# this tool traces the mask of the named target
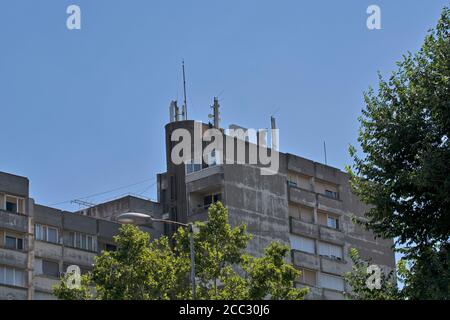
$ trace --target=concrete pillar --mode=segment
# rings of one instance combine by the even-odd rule
[[[27,242],[27,268],[26,272],[27,278],[27,300],[34,300],[34,200],[29,197],[26,203],[26,213],[28,216],[27,238],[26,236]]]

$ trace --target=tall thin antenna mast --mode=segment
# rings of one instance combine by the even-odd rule
[[[211,107],[213,110],[213,114],[209,114],[208,117],[214,119],[214,127],[218,129],[219,129],[220,123],[220,114],[219,109],[220,107],[219,102],[217,97],[214,97],[214,103]]]
[[[324,151],[325,163],[327,166],[327,157],[326,144],[324,140],[323,147],[324,145]]]
[[[184,113],[185,111],[184,117],[186,121],[187,119],[187,105],[186,88],[185,72],[185,68],[184,59],[182,62],[183,81],[184,99]]]
[[[277,151],[278,151],[278,137],[277,133],[276,120],[274,116],[271,116],[271,136],[272,150]]]

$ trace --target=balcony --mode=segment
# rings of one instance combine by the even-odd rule
[[[311,223],[304,222],[300,220],[290,217],[290,223],[291,233],[302,235],[312,238],[318,238],[319,234],[318,226]]]
[[[335,260],[325,257],[320,257],[320,261],[321,267],[322,272],[339,275],[341,276],[345,273],[351,271],[351,263],[347,263],[344,261]]]
[[[292,261],[295,266],[302,267],[309,269],[316,270],[320,269],[320,262],[319,257],[313,254],[311,254],[295,250],[293,250],[292,253]]]
[[[325,241],[328,242],[339,245],[344,245],[345,241],[345,234],[341,231],[327,227],[323,226],[320,226],[319,231],[320,239]]]
[[[27,267],[27,253],[25,252],[13,250],[2,248],[0,248],[0,265],[7,265],[9,266],[23,269]]]
[[[193,173],[186,174],[186,183],[188,183],[202,179],[209,177],[214,175],[223,173],[223,166],[221,165],[214,165],[216,166],[211,166],[198,171],[192,172]]]
[[[24,215],[16,213],[13,213],[3,210],[0,209],[0,229],[6,229],[15,231],[24,232],[26,233],[28,230],[28,217]]]
[[[60,281],[59,279],[50,278],[44,275],[36,275],[33,282],[36,290],[42,291],[48,293],[52,293],[53,291],[53,286],[57,285],[61,282]]]
[[[96,255],[96,253],[74,248],[65,247],[64,250],[64,258],[63,256],[64,261],[70,264],[75,264],[80,266],[92,266],[94,262],[94,258]]]
[[[35,256],[49,259],[54,260],[60,260],[62,256],[62,246],[60,245],[36,240],[35,243]]]
[[[288,154],[288,162],[287,166],[288,170],[292,171],[311,176],[314,176],[315,174],[314,162],[294,155]]]
[[[190,211],[190,215],[188,216],[188,220],[191,221],[207,221],[208,214],[208,210],[209,206],[199,206],[201,207],[196,207],[191,209]]]
[[[344,213],[343,204],[341,200],[328,197],[322,194],[318,194],[318,209],[321,210],[340,214]]]
[[[0,300],[27,300],[27,289],[3,285],[0,285],[0,287],[5,287],[0,290]]]
[[[307,300],[323,300],[323,289],[315,286],[311,286],[302,284],[299,284],[295,287],[302,288],[306,287],[310,289],[309,290],[308,293],[305,298]]]
[[[342,292],[330,289],[323,288],[323,298],[326,300],[344,300],[344,295]]]
[[[188,193],[188,204],[189,210],[188,217],[190,221],[196,220],[205,221],[207,220],[207,213],[210,206],[215,203],[220,201],[221,203],[223,200],[223,192],[221,186],[211,185],[201,191],[193,192]]]
[[[307,206],[314,207],[316,202],[316,196],[313,192],[298,188],[294,187],[288,187],[289,196],[289,200],[295,203],[302,204]]]

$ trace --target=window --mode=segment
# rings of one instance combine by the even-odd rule
[[[15,268],[3,266],[0,266],[0,283],[3,284],[15,286],[24,287],[25,285],[25,273],[21,270]]]
[[[15,249],[16,245],[16,239],[8,236],[6,236],[5,239],[5,245],[6,247],[11,249]]]
[[[91,236],[87,236],[87,246],[88,250],[91,250],[92,252],[93,244],[93,238]]]
[[[330,197],[328,198],[338,199],[338,193],[336,191],[332,191],[327,189],[325,191],[325,196]]]
[[[221,163],[220,151],[218,150],[213,149],[209,155],[208,156],[208,166],[213,166],[220,165]]]
[[[335,229],[339,229],[339,216],[327,213],[328,212],[324,212],[318,211],[317,215],[318,221],[319,224],[322,225]]]
[[[326,197],[334,199],[338,199],[339,197],[339,185],[334,183],[317,179],[316,178],[315,185],[315,191],[320,194],[324,195]]]
[[[342,260],[342,247],[335,245],[334,245],[327,243],[320,242],[319,245],[319,255],[328,257],[337,260]]]
[[[5,210],[9,212],[15,213],[19,213],[24,214],[25,212],[25,203],[23,198],[20,198],[12,196],[7,195],[5,198]]]
[[[301,273],[301,275],[299,281],[304,284],[310,285],[311,286],[315,286],[316,284],[316,272],[311,270],[305,269],[300,269]]]
[[[298,173],[292,172],[288,172],[288,185],[292,187],[295,187],[307,190],[312,190],[311,177]]]
[[[290,216],[301,220],[309,223],[313,223],[314,219],[314,209],[309,207],[290,204],[289,205],[289,214]]]
[[[6,248],[16,250],[23,250],[23,239],[21,238],[9,235],[5,235],[5,241],[4,243]]]
[[[76,241],[77,240],[76,237],[76,233],[74,232],[70,232],[69,235],[69,245],[73,247],[77,247],[79,246]]]
[[[35,236],[36,240],[46,241],[49,242],[54,243],[58,243],[58,229],[53,227],[48,226],[39,224],[35,224]]]
[[[80,234],[81,240],[81,248],[86,249],[87,249],[87,235],[83,234]]]
[[[297,176],[295,174],[289,173],[288,174],[288,185],[292,187],[297,187],[298,185],[297,180]]]
[[[35,230],[34,228],[35,238],[37,240],[43,240],[42,226],[38,224],[35,224]]]
[[[116,251],[117,249],[118,248],[114,245],[110,244],[105,244],[104,247],[105,251]]]
[[[185,168],[186,174],[188,174],[199,171],[202,169],[202,165],[200,164],[194,163],[194,160],[190,160],[192,161],[185,163]]]
[[[344,282],[342,278],[337,276],[329,275],[330,274],[321,273],[319,277],[319,285],[324,288],[340,291],[344,291]]]
[[[96,245],[94,236],[82,233],[76,232],[69,232],[69,246],[71,246],[75,248],[79,248],[85,250],[91,251],[95,251],[96,249]]]
[[[314,219],[314,209],[312,208],[307,207],[303,206],[300,206],[300,218],[301,220],[309,223],[313,223]]]
[[[42,273],[45,275],[57,278],[59,278],[60,274],[59,273],[59,264],[56,262],[44,260],[42,260]]]
[[[77,265],[80,269],[80,274],[84,275],[92,271],[92,267],[86,266]],[[63,272],[66,273],[69,266],[71,266],[71,264],[65,264],[67,263],[63,264]]]
[[[290,233],[290,237],[291,249],[296,250],[314,254],[315,252],[315,241],[312,239],[304,237],[291,234]]]
[[[218,194],[214,194],[205,196],[203,200],[204,209],[205,208],[209,208],[210,205],[219,201],[221,201],[221,195],[220,193]]]
[[[327,220],[327,226],[331,228],[338,229],[339,229],[339,218],[335,216],[328,215]]]
[[[58,241],[58,230],[55,228],[47,227],[47,241],[50,242],[57,243]]]
[[[95,251],[94,241],[94,237],[92,236],[87,236],[88,241],[87,242],[88,246],[87,249],[91,251]]]
[[[8,201],[6,203],[6,211],[11,212],[17,213],[15,212],[17,212],[17,208],[16,203]]]
[[[290,216],[297,219],[300,218],[299,206],[298,208],[298,206],[289,204],[289,216]]]

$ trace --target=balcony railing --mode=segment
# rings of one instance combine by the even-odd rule
[[[194,181],[220,173],[223,173],[223,167],[220,165],[215,165],[217,166],[212,166],[204,168],[199,171],[191,172],[193,173],[186,174],[186,183],[188,183]]]

